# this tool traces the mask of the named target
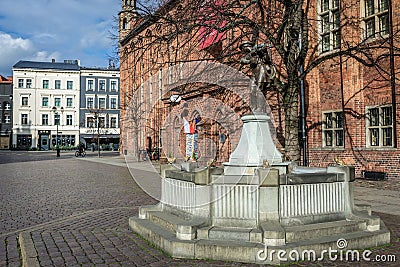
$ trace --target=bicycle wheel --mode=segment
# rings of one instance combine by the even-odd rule
[[[75,153],[75,157],[79,157],[79,151],[76,151]]]
[[[86,152],[84,150],[81,154],[82,157],[85,157],[86,156]]]

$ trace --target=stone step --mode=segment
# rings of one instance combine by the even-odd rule
[[[235,241],[223,240],[202,239],[188,240],[180,240],[172,233],[148,220],[135,217],[129,218],[129,225],[131,229],[150,242],[175,258],[185,258],[234,261],[261,264],[288,264],[289,256],[295,256],[294,249],[300,255],[306,250],[306,256],[311,255],[310,250],[315,251],[315,259],[323,256],[327,257],[327,250],[330,249],[344,251],[358,249],[362,255],[361,249],[379,246],[390,242],[390,233],[381,220],[380,230],[371,232],[367,231],[359,231],[350,233],[338,234],[327,237],[317,237],[314,239],[309,239],[278,246],[266,246],[260,242]],[[338,246],[338,239],[344,239],[347,245],[340,248]],[[285,251],[284,255],[278,254],[280,250]]]
[[[262,242],[262,233],[260,230],[252,228],[247,228],[225,227],[207,227],[198,229],[198,239],[221,240],[239,241],[252,242]]]
[[[292,226],[284,227],[286,238],[286,243],[296,242],[302,240],[306,240],[327,237],[335,235],[348,233],[361,231],[366,230],[367,226],[365,221],[357,220],[359,221],[350,221],[343,220],[339,221],[320,223],[315,224]]]
[[[164,228],[169,231],[174,233],[177,231],[178,225],[183,224],[185,224],[186,221],[184,219],[170,213],[158,211],[152,211],[148,213],[148,219],[163,228]]]
[[[178,239],[185,240],[191,240],[196,238],[196,230],[200,227],[204,226],[207,222],[203,219],[198,217],[193,217],[187,220],[183,218],[166,211],[152,211],[148,213],[148,220],[168,231],[175,234]]]
[[[284,246],[274,247],[276,249],[283,248],[287,250],[295,249],[300,248],[304,250],[311,249],[317,251],[317,252],[330,247],[333,249],[340,249],[344,250],[351,249],[358,249],[375,247],[390,242],[390,233],[383,222],[381,221],[380,230],[376,231],[363,231],[363,230],[351,232],[346,233],[334,234],[330,236],[320,237],[316,237],[312,239],[301,240],[296,242],[288,243]],[[338,247],[340,240],[344,241],[345,245]]]

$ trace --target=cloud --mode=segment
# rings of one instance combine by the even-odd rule
[[[12,66],[20,60],[40,60],[47,61],[54,58],[58,61],[65,59],[80,59],[83,66],[96,66],[103,67],[108,65],[108,57],[116,47],[116,43],[110,39],[110,31],[116,32],[117,23],[114,19],[121,9],[121,0],[87,0],[83,1],[75,0],[62,1],[48,0],[23,1],[7,0],[1,0],[0,17],[0,48],[0,74],[7,75],[12,74]]]
[[[53,58],[58,59],[60,56],[60,52],[39,51],[31,40],[18,37],[14,37],[9,34],[0,31],[0,47],[3,49],[0,49],[0,74],[5,75],[11,75],[12,66],[20,60],[46,61],[49,61]]]

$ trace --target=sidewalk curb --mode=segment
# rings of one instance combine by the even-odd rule
[[[38,260],[38,256],[31,237],[30,232],[26,231],[19,233],[19,236],[18,241],[21,249],[22,261],[22,267],[40,267],[39,261]]]

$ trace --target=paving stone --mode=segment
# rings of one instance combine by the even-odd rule
[[[128,218],[133,215],[137,215],[138,206],[157,203],[141,190],[134,181],[126,168],[109,164],[115,156],[98,164],[95,157],[88,160],[76,159],[73,154],[63,153],[62,158],[55,160],[53,153],[41,152],[25,152],[17,157],[15,152],[0,152],[0,162],[2,162],[0,170],[0,266],[21,266],[18,250],[18,231],[29,231],[38,254],[40,266],[55,266],[55,261],[62,266],[159,266],[258,266],[260,265],[215,261],[179,259],[172,259],[150,245],[130,230],[128,226]],[[399,266],[400,256],[400,216],[381,213],[374,213],[382,218],[391,232],[392,245],[375,249],[373,254],[398,255],[398,262],[385,264],[384,266]],[[326,260],[322,262],[301,262],[286,266],[383,266],[375,262],[333,262]],[[372,187],[371,183],[363,183],[356,181],[356,186]],[[377,183],[376,189],[384,188],[383,183]],[[6,183],[12,180],[14,183]]]

